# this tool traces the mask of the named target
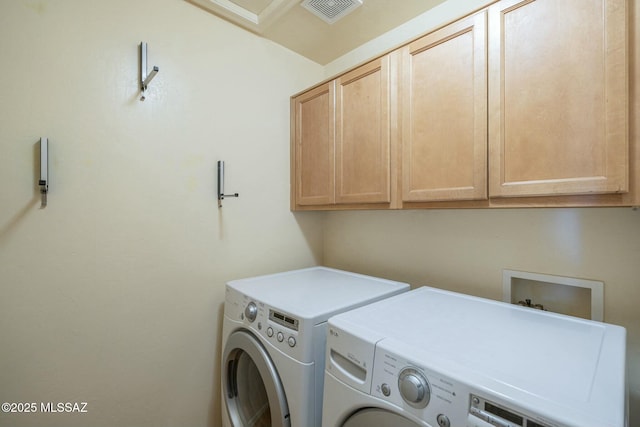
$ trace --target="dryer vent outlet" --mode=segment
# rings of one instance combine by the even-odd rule
[[[304,0],[301,5],[315,15],[329,24],[333,24],[357,8],[362,5],[362,0]]]

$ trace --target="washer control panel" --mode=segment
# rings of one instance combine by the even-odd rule
[[[267,342],[286,354],[299,360],[304,360],[308,355],[304,354],[306,350],[299,345],[302,333],[303,323],[294,316],[275,309],[261,302],[240,293],[227,289],[227,295],[225,303],[225,315],[244,327],[251,330],[256,334],[261,336]]]
[[[377,345],[375,352],[373,375],[371,394],[376,397],[394,405],[400,410],[426,422],[430,425],[442,427],[465,426],[467,419],[470,389],[465,385],[431,369],[425,365],[398,355]]]
[[[299,327],[299,320],[293,317],[281,312],[276,311],[272,309],[269,309],[269,320],[294,331],[298,331]]]
[[[472,394],[470,398],[469,410],[468,425],[472,427],[488,425],[498,427],[549,427],[551,426],[534,415],[528,414],[524,411],[509,407],[475,394]]]

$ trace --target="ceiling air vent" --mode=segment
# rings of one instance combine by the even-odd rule
[[[362,5],[362,0],[303,0],[302,6],[329,24],[332,24],[345,16],[358,7]]]

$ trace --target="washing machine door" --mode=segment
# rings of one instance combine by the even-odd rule
[[[267,352],[255,336],[247,331],[236,331],[231,334],[226,343],[223,355],[223,391],[227,410],[231,422],[234,427],[290,427],[289,409],[287,405],[286,396],[277,371]]]
[[[386,410],[375,408],[366,408],[356,412],[347,419],[341,427],[421,427],[420,425],[398,414],[390,412]]]

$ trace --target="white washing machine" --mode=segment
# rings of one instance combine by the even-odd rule
[[[622,427],[628,424],[625,362],[626,330],[620,327],[430,288],[423,287],[329,319],[322,427]]]
[[[409,285],[397,282],[321,267],[315,267],[294,271],[233,281],[227,284],[223,323],[222,388],[222,414],[224,426],[243,427],[259,426],[284,427],[319,427],[321,423],[325,351],[328,318],[339,313],[410,290]]]

